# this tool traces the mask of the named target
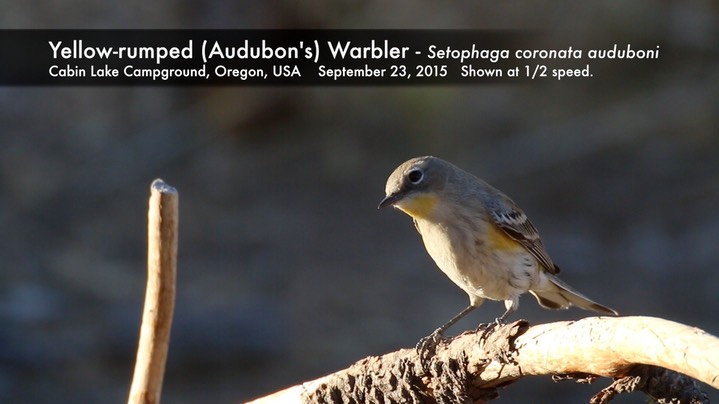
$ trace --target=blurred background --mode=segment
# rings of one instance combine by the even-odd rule
[[[434,267],[408,217],[398,212],[377,210],[387,176],[401,161],[429,153],[451,161],[502,189],[525,209],[539,229],[566,282],[624,315],[658,316],[719,334],[719,247],[719,4],[715,1],[656,2],[507,2],[253,1],[10,1],[3,4],[1,28],[538,28],[548,47],[610,48],[616,42],[661,45],[661,60],[597,63],[594,79],[517,85],[338,88],[187,87],[0,88],[0,354],[0,401],[8,403],[104,403],[126,401],[133,366],[145,283],[146,212],[151,180],[160,177],[179,190],[181,211],[177,306],[163,397],[166,403],[238,403],[345,367],[362,358],[409,347],[466,306],[467,296]],[[603,379],[590,386],[528,378],[502,391],[500,402],[584,402],[610,382]],[[526,295],[516,316],[537,323],[581,318],[591,314],[577,310],[547,312]],[[458,333],[503,313],[503,304],[490,301],[451,330]],[[620,403],[645,403],[641,394],[616,400]],[[718,392],[704,386],[716,401]]]

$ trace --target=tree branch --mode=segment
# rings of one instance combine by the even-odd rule
[[[160,402],[161,390],[169,344],[172,319],[174,309],[178,234],[178,211],[179,197],[177,191],[159,179],[152,182],[148,216],[148,278],[135,368],[128,400],[128,404],[156,404]]]
[[[425,358],[420,358],[414,349],[405,349],[378,357],[368,357],[339,372],[258,399],[252,403],[302,403],[383,402],[486,402],[498,396],[497,390],[525,376],[534,375],[553,375],[592,381],[600,376],[623,380],[626,385],[613,385],[603,390],[593,399],[595,403],[607,402],[614,395],[626,391],[641,390],[661,401],[691,396],[693,401],[680,402],[704,402],[697,383],[673,370],[719,388],[719,339],[701,330],[658,318],[646,317],[591,317],[577,321],[549,323],[530,327],[525,320],[498,327],[484,336],[482,331],[465,333],[446,343],[441,343]]]

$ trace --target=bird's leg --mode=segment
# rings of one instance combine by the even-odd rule
[[[441,340],[445,339],[443,334],[446,330],[452,326],[465,316],[477,307],[470,305],[455,316],[446,323],[440,327],[436,329],[433,333],[428,336],[424,337],[417,343],[416,348],[420,356],[431,347],[435,347]]]
[[[505,323],[506,319],[516,310],[515,306],[511,306],[506,309],[506,311],[500,317],[496,318],[494,322],[496,325],[500,325]]]
[[[492,322],[484,324],[480,324],[476,330],[477,332],[482,331],[482,339],[486,338],[488,334],[492,332],[496,327],[504,324],[506,320],[518,307],[518,300],[516,299],[514,300],[509,300],[505,301],[506,311],[499,317],[498,317]]]

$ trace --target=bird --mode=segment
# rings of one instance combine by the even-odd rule
[[[550,309],[565,309],[573,306],[607,315],[617,315],[616,311],[590,299],[558,278],[560,270],[548,254],[536,228],[521,208],[509,197],[483,180],[445,160],[432,156],[423,156],[410,159],[398,166],[391,174],[386,182],[385,195],[377,208],[393,206],[411,217],[427,251],[441,271],[469,296],[469,305],[427,337],[433,339],[444,338],[444,332],[487,300],[504,301],[506,311],[491,324],[500,325],[518,308],[520,295],[528,292],[535,297],[540,306]]]

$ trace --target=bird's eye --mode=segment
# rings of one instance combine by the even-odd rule
[[[411,183],[416,185],[417,184],[421,182],[424,176],[423,172],[421,170],[417,169],[412,169],[407,175],[407,177]]]

